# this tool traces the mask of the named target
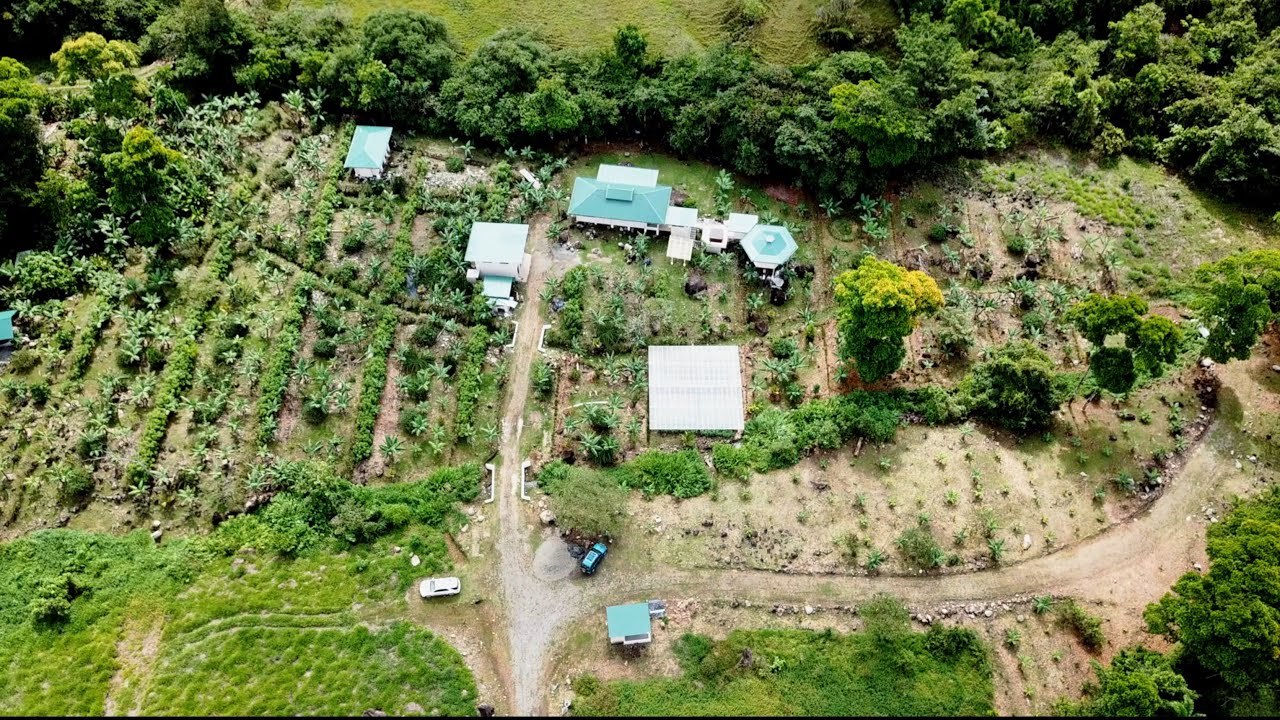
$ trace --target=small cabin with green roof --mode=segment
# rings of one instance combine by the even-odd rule
[[[658,170],[606,164],[599,167],[596,178],[579,177],[575,181],[568,212],[572,222],[627,229],[656,234],[665,229],[672,188],[657,184]]]
[[[352,170],[356,177],[362,179],[378,179],[382,177],[389,149],[393,128],[384,126],[356,126],[344,165],[345,168]]]

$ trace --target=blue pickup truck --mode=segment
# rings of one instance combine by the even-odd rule
[[[588,575],[594,574],[602,562],[608,551],[608,547],[602,543],[595,543],[581,560],[580,567],[583,574]]]

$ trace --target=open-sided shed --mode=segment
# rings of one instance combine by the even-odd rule
[[[681,431],[742,430],[744,426],[744,406],[740,355],[738,346],[649,346],[649,428],[658,431]]]

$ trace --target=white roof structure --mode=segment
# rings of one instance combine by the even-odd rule
[[[691,260],[694,241],[692,230],[686,227],[673,227],[669,236],[666,256],[673,260],[679,260],[686,263]]]
[[[698,222],[698,212],[697,208],[689,208],[678,206],[668,206],[665,219],[665,224],[669,226],[691,228],[697,226]]]
[[[649,346],[649,429],[661,431],[677,431],[742,430],[744,426],[744,404],[739,346]]]
[[[659,175],[659,170],[655,169],[616,165],[603,164],[598,167],[597,180],[605,183],[630,185],[651,188],[656,187]]]
[[[741,235],[745,234],[758,224],[759,219],[757,215],[752,214],[730,213],[726,224],[727,230],[731,233]]]

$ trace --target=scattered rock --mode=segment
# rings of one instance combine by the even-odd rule
[[[495,708],[491,705],[487,703],[482,703],[477,706],[477,712],[479,717],[493,717],[495,714]]]
[[[539,518],[543,525],[552,525],[555,521],[555,516],[549,509],[545,509],[540,513]]]
[[[424,708],[419,704],[415,702],[410,702],[406,705],[404,715],[421,715],[425,713]]]
[[[1025,622],[1026,618],[1024,614],[1018,614],[1016,617],[1016,622],[1021,623]]]
[[[387,713],[380,709],[367,709],[362,712],[362,717],[386,717]]]
[[[157,519],[152,521],[152,530],[157,530],[161,528],[161,521]]]
[[[411,556],[410,561],[411,566],[418,567],[421,563],[421,558],[415,554]]]
[[[1271,369],[1273,372],[1280,373],[1280,364],[1276,364],[1278,365],[1273,365],[1272,364]]]
[[[396,555],[400,554],[402,552],[402,548],[399,546],[395,546],[392,548],[392,552],[395,556]]]
[[[1201,361],[1201,367],[1208,369],[1213,367],[1215,363],[1212,359],[1208,358],[1203,358]]]
[[[814,614],[815,610],[812,606],[806,604],[804,608],[805,615],[810,615]]]
[[[1028,550],[1032,547],[1033,541],[1031,534],[1024,534],[1022,541],[1022,547],[1024,551]]]
[[[1200,563],[1196,562],[1191,566],[1198,572],[1202,572],[1203,569]]]
[[[151,537],[156,543],[160,542],[163,532],[161,529],[157,529],[151,532]]]
[[[994,612],[990,609],[988,609],[983,612],[984,617],[989,618],[993,617]]]

